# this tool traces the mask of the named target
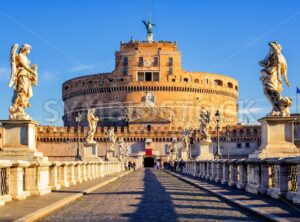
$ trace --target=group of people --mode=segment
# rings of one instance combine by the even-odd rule
[[[185,167],[185,163],[182,159],[179,161],[173,161],[165,162],[164,164],[164,168],[170,170],[174,172],[177,171],[182,172],[184,167]]]
[[[133,169],[134,172],[136,169],[136,163],[134,162],[128,161],[127,166],[125,166],[127,170],[129,170]]]

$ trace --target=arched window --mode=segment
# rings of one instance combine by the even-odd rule
[[[188,82],[188,78],[184,78],[184,82]]]
[[[233,84],[230,82],[228,82],[227,85],[227,87],[232,88],[233,88]]]
[[[147,133],[150,133],[151,131],[151,125],[147,125],[147,127],[146,125]]]
[[[217,86],[223,86],[223,81],[217,79],[215,80],[214,81],[214,85]]]
[[[194,82],[195,83],[199,83],[199,79],[195,79]]]

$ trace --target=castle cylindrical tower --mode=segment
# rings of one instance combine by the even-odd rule
[[[165,128],[179,127],[196,129],[199,124],[199,114],[201,108],[209,110],[213,116],[216,110],[219,110],[222,116],[221,120],[223,125],[234,125],[237,123],[238,101],[238,84],[237,80],[224,75],[202,72],[191,72],[183,70],[181,64],[181,56],[176,43],[163,41],[130,41],[129,43],[120,43],[120,50],[115,53],[115,68],[113,72],[109,73],[103,73],[79,77],[66,81],[62,86],[64,106],[64,116],[63,118],[65,126],[76,126],[75,118],[79,110],[85,115],[89,108],[96,108],[96,115],[100,116],[100,121],[98,124],[102,126],[124,126],[129,125],[142,124],[148,127],[154,125],[159,125]],[[85,121],[82,125],[86,125]]]

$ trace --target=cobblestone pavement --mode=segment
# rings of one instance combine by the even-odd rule
[[[50,215],[41,221],[103,221],[107,222],[112,221],[151,222],[162,221],[166,222],[171,221],[261,221],[254,216],[238,208],[234,207],[211,195],[204,191],[198,189],[162,171],[157,171],[153,169],[141,169],[103,187],[96,191],[85,196],[81,199]]]

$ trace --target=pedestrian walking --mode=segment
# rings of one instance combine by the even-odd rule
[[[131,170],[131,161],[129,161],[128,164],[128,170]]]
[[[136,163],[134,161],[132,165],[134,172],[136,169]]]
[[[158,160],[156,163],[156,169],[159,170],[160,168],[160,162]]]

